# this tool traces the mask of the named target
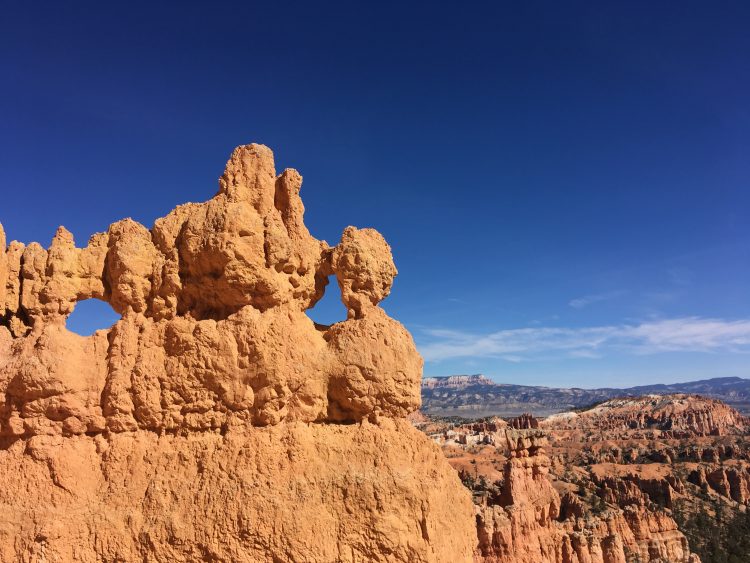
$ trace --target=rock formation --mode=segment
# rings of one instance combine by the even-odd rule
[[[560,504],[559,498],[547,477],[549,461],[542,451],[545,440],[543,433],[531,430],[522,431],[509,429],[505,431],[510,457],[505,463],[503,484],[496,503],[477,507],[477,522],[479,542],[477,557],[479,561],[489,562],[512,561],[520,563],[543,561],[561,561],[559,554],[563,537],[552,522],[559,516]]]
[[[181,205],[149,229],[130,219],[117,222],[78,249],[68,231],[60,227],[49,248],[6,241],[0,227],[0,421],[0,506],[5,516],[0,530],[0,561],[251,561],[256,562],[469,561],[476,542],[470,497],[437,448],[402,418],[419,406],[421,360],[407,331],[377,305],[389,293],[396,272],[388,245],[376,230],[348,227],[335,248],[315,239],[304,226],[300,175],[292,169],[276,175],[271,150],[258,144],[235,149],[219,182],[219,192],[205,203]],[[112,327],[85,338],[69,332],[64,323],[78,301],[92,298],[107,301],[122,318]],[[315,325],[305,313],[323,296],[329,276],[335,276],[349,317],[329,327]]]
[[[578,496],[568,492],[561,499],[548,476],[550,461],[544,450],[548,440],[541,430],[508,430],[506,434],[510,456],[505,463],[504,478],[495,502],[486,502],[476,507],[479,544],[475,558],[479,563],[498,563],[502,562],[529,563],[543,561],[561,563],[623,563],[630,561],[683,563],[699,563],[699,558],[690,552],[687,541],[668,512],[648,509],[649,498],[633,483],[617,480],[618,490],[602,488],[602,510],[595,514],[585,507]]]
[[[721,466],[713,468],[700,466],[692,471],[688,477],[688,481],[705,489],[709,488],[721,496],[731,499],[740,504],[750,504],[750,465],[739,463],[732,467]]]
[[[543,422],[543,427],[552,428],[559,432],[563,430],[582,430],[606,432],[610,439],[617,436],[640,437],[647,437],[684,438],[700,436],[719,436],[744,432],[747,426],[747,420],[734,409],[715,399],[692,395],[676,394],[677,395],[650,396],[609,400],[597,406],[579,413],[569,412],[552,415]]]
[[[634,545],[625,532],[622,539],[642,559],[656,555],[667,562],[687,553],[686,537],[692,552],[709,561],[721,559],[722,554],[732,553],[730,523],[742,521],[750,500],[750,444],[747,439],[747,420],[736,411],[718,400],[692,395],[677,394],[612,400],[585,411],[551,416],[540,424],[551,436],[553,461],[551,473],[559,484],[572,483],[590,499],[589,507],[618,506],[636,541]],[[717,538],[717,528],[706,525],[701,519],[720,512],[725,514],[716,526],[724,531]]]
[[[539,428],[539,422],[532,414],[528,413],[524,413],[517,417],[511,418],[508,422],[509,426],[515,429],[532,429]]]

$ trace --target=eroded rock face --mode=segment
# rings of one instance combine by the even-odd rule
[[[470,499],[435,447],[400,418],[418,408],[422,361],[407,330],[377,306],[390,291],[396,271],[387,242],[375,230],[348,227],[335,248],[315,239],[304,226],[300,175],[292,169],[276,175],[271,150],[258,144],[235,149],[213,198],[204,203],[181,205],[149,229],[130,219],[117,222],[78,249],[70,233],[60,227],[49,249],[7,241],[0,227],[0,457],[4,485],[0,503],[18,518],[0,531],[0,560],[96,560],[337,561],[469,561],[475,542]],[[113,327],[85,339],[66,330],[65,321],[79,300],[104,299],[123,317]],[[349,318],[328,328],[316,325],[304,313],[321,298],[329,276],[335,274]]]
[[[580,413],[570,412],[553,415],[544,420],[542,426],[559,431],[568,430],[589,430],[594,427],[599,431],[604,431],[612,438],[620,436],[634,438],[664,437],[677,439],[704,436],[719,436],[744,432],[747,426],[747,420],[734,409],[718,400],[694,395],[677,394],[657,396],[653,395],[633,398],[612,399]]]
[[[250,144],[235,150],[220,181],[220,192],[206,203],[182,205],[156,223],[151,231],[129,218],[112,225],[106,233],[94,235],[86,249],[76,249],[71,234],[60,227],[48,251],[34,243],[19,252],[15,243],[3,254],[2,285],[7,291],[1,317],[5,346],[10,348],[0,381],[9,403],[2,430],[3,435],[71,434],[73,426],[87,432],[147,429],[157,431],[203,430],[240,422],[263,426],[293,419],[305,422],[356,421],[376,415],[403,417],[418,405],[421,362],[408,332],[376,305],[389,293],[396,272],[387,242],[373,229],[346,228],[340,244],[333,248],[311,236],[302,221],[303,207],[299,195],[301,176],[291,169],[276,177],[270,149]],[[124,317],[111,330],[88,339],[75,338],[63,326],[78,300],[102,298]],[[330,274],[336,274],[351,320],[318,330],[305,314],[321,297]],[[10,418],[20,418],[22,427],[7,425]]]
[[[608,505],[597,515],[586,509],[578,496],[569,492],[560,497],[549,477],[550,460],[544,451],[548,444],[545,432],[537,429],[516,430],[507,428],[506,434],[509,456],[505,464],[501,490],[496,500],[475,507],[479,543],[475,556],[476,563],[496,563],[508,561],[519,563],[535,563],[541,561],[568,563],[623,563],[631,561],[699,563],[698,557],[690,551],[687,540],[668,513],[647,508],[648,498],[634,482],[606,478],[606,486],[600,483]]]
[[[732,467],[719,466],[715,468],[700,466],[689,473],[688,480],[692,483],[714,491],[724,497],[729,498],[740,504],[750,504],[750,464],[740,462]]]
[[[523,413],[522,415],[513,418],[508,421],[509,426],[516,429],[532,429],[539,428],[539,422],[534,416],[529,413]]]

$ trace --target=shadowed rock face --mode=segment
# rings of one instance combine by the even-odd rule
[[[0,527],[0,560],[47,558],[81,560],[354,561],[459,561],[469,559],[475,540],[470,499],[435,448],[400,418],[418,407],[422,361],[407,330],[377,306],[389,293],[396,271],[388,244],[376,230],[348,227],[335,248],[315,239],[304,226],[300,175],[292,169],[276,175],[271,150],[258,144],[235,149],[219,182],[219,192],[205,203],[181,205],[149,229],[130,219],[119,221],[78,249],[70,233],[60,227],[49,248],[6,241],[0,226],[0,440],[0,478],[4,483],[0,504],[19,516],[12,525]],[[67,331],[65,321],[77,302],[91,297],[108,302],[122,317],[112,328],[84,338]],[[335,275],[349,318],[330,327],[318,327],[304,314],[321,298],[329,275]]]

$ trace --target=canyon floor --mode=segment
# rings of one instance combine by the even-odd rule
[[[478,419],[442,418],[413,413],[411,422],[437,443],[474,498],[479,544],[474,560],[488,562],[512,560],[537,561],[678,561],[731,562],[750,561],[750,438],[747,419],[721,401],[694,395],[678,394],[662,396],[652,395],[609,400],[596,406],[538,419],[529,414],[513,418],[490,417]]]

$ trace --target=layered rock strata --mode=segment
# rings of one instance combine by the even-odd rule
[[[406,329],[377,306],[389,293],[396,273],[389,246],[376,230],[348,227],[335,248],[314,238],[304,225],[300,175],[292,169],[276,175],[271,150],[258,144],[235,149],[219,182],[219,192],[208,202],[183,204],[148,228],[130,219],[117,222],[78,249],[70,233],[60,227],[49,248],[7,241],[0,227],[0,478],[0,560],[15,561],[411,561],[469,561],[476,541],[470,497],[435,447],[402,418],[418,407],[422,362]],[[122,318],[112,327],[84,338],[68,331],[65,322],[77,302],[92,298],[106,301]],[[330,327],[315,325],[305,313],[322,298],[329,276],[335,276],[349,318]]]

